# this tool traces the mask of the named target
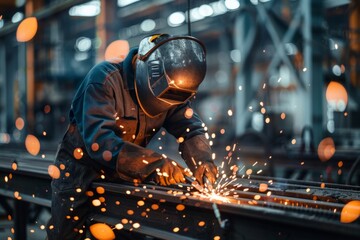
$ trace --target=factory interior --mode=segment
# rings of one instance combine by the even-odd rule
[[[92,213],[87,222],[91,237],[83,233],[83,239],[204,239],[213,240],[232,239],[360,239],[360,1],[356,0],[0,0],[0,239],[13,240],[31,240],[46,239],[52,198],[51,181],[59,170],[54,164],[58,147],[69,125],[69,111],[76,92],[86,75],[95,65],[104,61],[123,61],[131,49],[137,47],[143,38],[155,34],[188,35],[199,39],[206,48],[206,75],[195,96],[191,98],[191,106],[203,122],[212,152],[211,157],[218,169],[218,177],[212,188],[201,191],[190,182],[173,186],[161,186],[150,183],[99,181],[91,185],[94,194],[90,208]],[[179,147],[180,140],[163,128],[154,136],[146,147],[185,166]]]

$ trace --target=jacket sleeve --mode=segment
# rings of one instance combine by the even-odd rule
[[[111,169],[116,176],[128,181],[132,181],[135,179],[142,181],[154,172],[164,161],[161,155],[152,151],[123,140],[121,136],[120,128],[116,124],[116,118],[115,99],[113,91],[111,87],[104,84],[89,84],[84,92],[80,102],[74,106],[79,108],[75,117],[79,131],[83,138],[86,149],[90,157],[101,165]]]
[[[117,155],[125,142],[119,137],[119,129],[116,125],[116,120],[115,100],[111,88],[102,83],[93,83],[88,85],[81,95],[73,103],[74,118],[75,118],[78,129],[84,141],[85,147],[91,159],[96,161],[101,165],[109,168],[115,171]]]
[[[190,170],[194,171],[196,166],[201,162],[210,161],[212,152],[208,139],[206,138],[206,134],[205,125],[196,112],[192,110],[190,102],[188,102],[170,111],[164,125],[165,129],[171,134],[175,136],[177,139],[181,138],[185,139],[179,145],[179,150],[181,153],[182,157],[190,169]]]

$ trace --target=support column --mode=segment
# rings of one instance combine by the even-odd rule
[[[349,61],[350,65],[350,79],[352,86],[356,87],[356,88],[360,89],[360,78],[359,74],[360,68],[360,59],[359,61],[360,53],[360,35],[359,31],[360,27],[360,5],[357,0],[352,0],[350,7],[351,10],[349,18],[350,31],[349,33],[350,53],[350,57]]]
[[[247,14],[242,14],[237,16],[234,26],[234,47],[240,51],[241,56],[241,60],[238,67],[238,75],[237,75],[234,88],[235,88],[235,134],[237,137],[244,133],[246,129],[246,124],[250,121],[251,117],[251,113],[247,109],[252,99],[252,95],[253,89],[251,80],[252,78],[250,63],[250,50],[251,50],[255,35],[255,31],[254,20]],[[242,2],[243,5],[247,3]]]
[[[6,132],[7,128],[7,124],[6,117],[7,113],[6,112],[6,105],[7,101],[6,100],[7,94],[6,90],[7,86],[6,76],[7,72],[6,65],[6,55],[5,48],[6,44],[4,43],[0,43],[0,133],[5,132]]]
[[[325,47],[321,40],[324,31],[322,25],[324,13],[324,7],[322,1],[303,0],[302,3],[303,4],[302,9],[304,12],[303,34],[304,38],[304,66],[306,70],[304,74],[304,79],[308,88],[308,92],[310,101],[307,101],[307,105],[310,112],[307,122],[312,126],[314,135],[314,143],[316,147],[323,137],[324,125],[323,117],[325,113],[323,110],[324,98],[324,77],[322,67],[323,54],[325,51]]]
[[[33,131],[35,124],[34,108],[35,100],[35,85],[34,62],[35,57],[34,54],[34,41],[32,40],[26,43],[26,75],[25,73],[26,79],[26,122],[28,126],[27,130]],[[28,17],[33,16],[36,10],[38,10],[43,4],[43,0],[27,0],[25,7],[25,16]]]
[[[96,61],[99,62],[103,60],[104,60],[105,51],[107,46],[113,41],[117,39],[117,36],[114,25],[116,24],[120,24],[116,14],[116,12],[118,8],[116,2],[117,1],[113,1],[101,0],[101,11],[99,15],[97,16],[96,21],[96,35],[98,39],[101,43],[100,46],[97,51],[97,57]]]

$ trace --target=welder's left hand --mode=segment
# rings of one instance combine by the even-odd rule
[[[205,178],[207,178],[210,183],[210,184],[214,184],[217,178],[218,171],[216,165],[212,162],[214,161],[209,160],[209,161],[204,162],[203,161],[201,165],[198,165],[194,173],[194,177],[196,178],[200,185],[204,185]]]
[[[163,186],[167,186],[180,183],[184,183],[185,179],[182,170],[175,161],[168,159],[161,159],[162,163],[160,167],[156,169],[155,182],[156,182]]]

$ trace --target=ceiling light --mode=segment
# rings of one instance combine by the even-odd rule
[[[225,0],[225,4],[226,8],[228,8],[230,10],[234,10],[240,7],[240,4],[238,0]]]
[[[167,21],[168,21],[168,25],[172,27],[175,27],[181,25],[185,20],[185,14],[182,12],[176,12],[172,13],[168,18]]]
[[[214,12],[210,5],[206,4],[204,4],[200,6],[199,9],[199,13],[205,17],[211,16]]]
[[[140,25],[141,30],[145,32],[149,32],[155,29],[156,25],[156,22],[152,19],[147,19],[143,21]]]
[[[21,12],[16,12],[13,16],[11,21],[14,23],[20,22],[24,17],[24,14]]]
[[[74,6],[69,9],[69,15],[71,16],[75,16],[90,17],[97,16],[100,12],[101,10],[100,5],[100,1],[98,0],[94,0],[83,4]]]
[[[140,1],[141,0],[118,0],[117,3],[119,7],[124,7],[133,3]]]
[[[84,52],[89,50],[91,48],[92,44],[91,39],[87,37],[79,37],[76,41],[76,47],[80,52]]]

